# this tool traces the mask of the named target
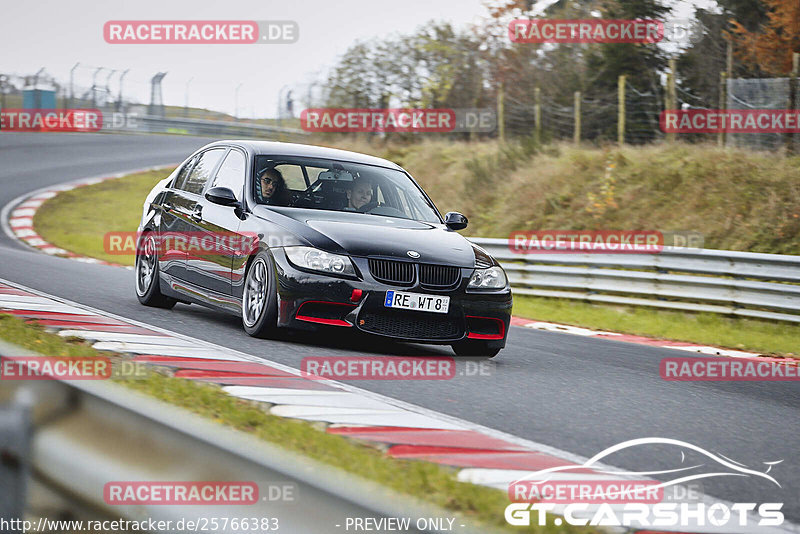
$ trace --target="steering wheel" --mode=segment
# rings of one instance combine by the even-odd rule
[[[378,206],[379,205],[378,201],[371,201],[358,208],[357,211],[363,213],[367,213]]]
[[[321,180],[317,180],[310,185],[303,191],[294,194],[298,196],[293,200],[293,206],[298,207],[312,207],[315,205],[314,196],[314,189],[321,184]]]

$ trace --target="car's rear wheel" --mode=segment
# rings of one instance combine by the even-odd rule
[[[498,354],[501,349],[499,348],[491,348],[486,341],[478,340],[465,340],[460,342],[452,344],[451,347],[457,356],[466,357],[483,357],[492,358]]]
[[[135,264],[137,298],[143,305],[167,309],[171,309],[176,304],[176,300],[161,293],[160,284],[158,254],[155,237],[151,231],[142,235],[139,247],[137,247]]]
[[[277,298],[275,277],[271,258],[267,253],[262,251],[251,261],[246,274],[242,302],[242,320],[245,331],[253,337],[267,337],[273,334],[277,327]]]

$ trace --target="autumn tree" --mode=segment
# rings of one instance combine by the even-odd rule
[[[737,20],[731,20],[732,28],[728,35],[733,39],[737,55],[743,62],[760,67],[764,72],[774,75],[788,74],[792,68],[792,52],[800,53],[800,2],[796,0],[762,0],[767,7],[767,20],[758,30],[748,30],[745,25]]]

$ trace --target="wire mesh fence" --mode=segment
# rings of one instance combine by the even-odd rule
[[[537,131],[543,141],[613,142],[619,140],[619,124],[623,121],[623,139],[626,144],[643,144],[662,141],[666,136],[660,118],[668,106],[667,89],[661,86],[639,87],[626,82],[624,86],[624,113],[620,114],[619,92],[609,92],[584,95],[580,93],[543,95],[536,100],[535,91],[505,96],[505,119],[506,131],[515,136],[531,135]],[[774,109],[800,109],[800,95],[795,95],[794,105],[790,104],[790,78],[767,78],[739,79],[728,79],[725,102],[709,101],[676,84],[675,89],[675,108],[682,111],[695,110],[717,111],[722,110]],[[721,139],[726,146],[766,150],[775,150],[785,147],[800,147],[800,142],[789,133],[726,133],[723,137],[715,133],[679,133],[675,138],[689,142],[714,142]]]
[[[290,140],[307,134],[298,128],[296,120],[287,120],[285,114],[276,119],[257,119],[252,109],[240,104],[236,95],[231,91],[234,112],[208,109],[190,106],[189,90],[198,88],[201,84],[191,85],[192,79],[162,86],[166,72],[148,73],[78,64],[71,69],[67,79],[57,79],[42,69],[35,74],[0,73],[0,110],[5,110],[0,122],[0,129],[15,131],[11,123],[15,115],[12,110],[98,110],[103,131],[126,131],[250,137]],[[24,127],[37,131],[50,130],[42,126],[38,127],[31,121]],[[219,99],[219,105],[224,108],[231,103],[225,99]],[[21,118],[17,130],[22,126]]]
[[[666,138],[660,119],[669,102],[667,84],[654,83],[647,87],[624,81],[621,101],[619,90],[565,92],[556,87],[510,87],[503,90],[504,107],[496,109],[497,121],[509,137],[536,136],[543,142],[572,141],[595,143],[621,142],[637,145],[662,141]],[[24,93],[34,88],[52,94],[51,105],[58,108],[97,108],[105,114],[117,113],[178,119],[229,122],[267,126],[297,126],[293,112],[283,104],[297,100],[298,108],[312,106],[315,93],[324,101],[325,87],[319,83],[308,85],[288,85],[281,90],[278,120],[241,119],[239,102],[235,103],[233,113],[199,108],[188,105],[191,80],[179,82],[180,90],[172,82],[167,98],[163,97],[159,74],[130,73],[120,69],[104,68],[78,64],[73,69],[68,80],[57,80],[42,70],[33,75],[0,74],[0,108],[47,107],[39,101],[25,101]],[[673,106],[679,110],[701,110],[798,109],[800,98],[796,93],[794,103],[790,103],[791,78],[737,78],[728,80],[718,99],[711,101],[676,82]],[[674,138],[689,142],[719,141],[727,146],[766,150],[800,149],[800,141],[791,133],[729,133],[679,133]],[[497,131],[480,136],[498,136]]]
[[[727,81],[727,109],[798,109],[800,99],[795,95],[794,103],[790,103],[790,78],[755,78],[751,79],[732,79]],[[794,148],[796,141],[791,134],[773,133],[730,133],[726,139],[726,144],[730,146],[772,150],[785,146]]]

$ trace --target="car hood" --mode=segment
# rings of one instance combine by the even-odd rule
[[[435,224],[405,219],[365,214],[307,209],[273,207],[268,210],[281,218],[268,217],[304,238],[313,246],[327,251],[365,257],[370,256],[389,258],[409,259],[408,250],[419,253],[418,261],[424,263],[443,263],[464,267],[474,267],[475,257],[470,241],[441,224]]]

